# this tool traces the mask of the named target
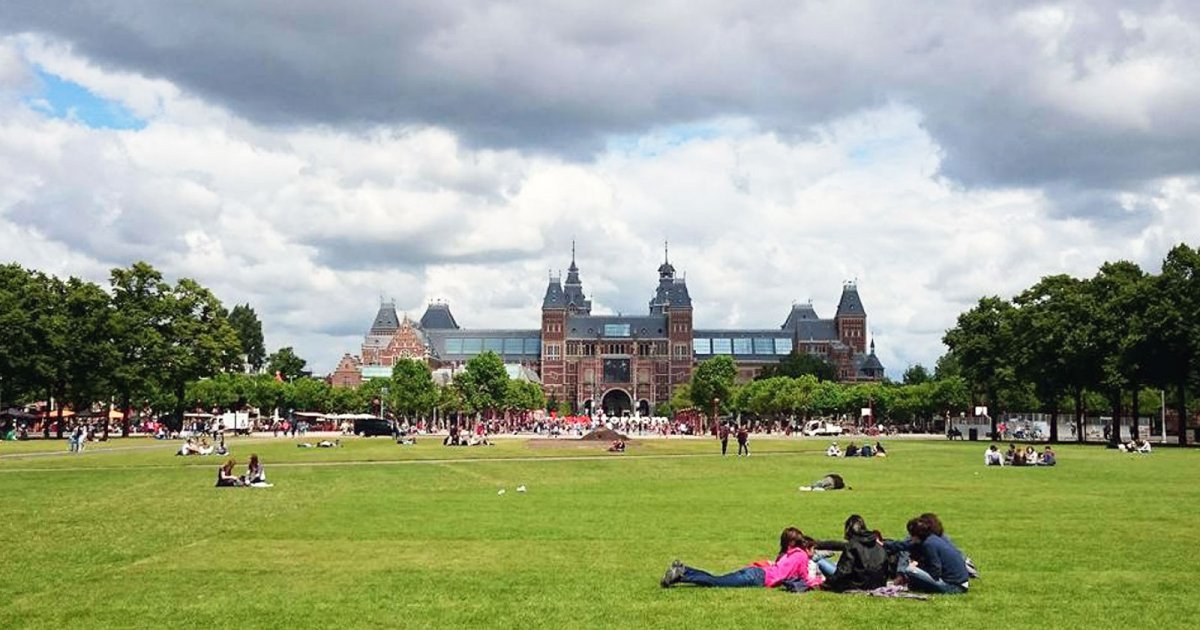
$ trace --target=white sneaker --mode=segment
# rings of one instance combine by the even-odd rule
[[[809,492],[813,490],[814,489],[808,486],[800,486],[798,489],[803,492]]]

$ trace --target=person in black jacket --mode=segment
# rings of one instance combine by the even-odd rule
[[[839,551],[841,555],[836,565],[826,559],[819,560],[818,565],[827,578],[821,589],[837,592],[843,592],[849,590],[869,590],[885,586],[887,579],[887,553],[881,544],[879,534],[868,529],[864,519],[855,513],[846,519],[844,529],[844,541],[822,541],[815,544],[816,550]]]

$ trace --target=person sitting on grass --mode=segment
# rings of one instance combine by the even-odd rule
[[[826,491],[842,489],[849,489],[845,484],[844,480],[839,474],[829,474],[808,486],[800,486],[799,491]]]
[[[994,443],[985,451],[985,466],[1004,466],[1004,458]]]
[[[1008,450],[1004,454],[1004,463],[1011,466],[1016,465],[1015,461],[1017,452],[1015,448],[1015,444],[1010,443]]]
[[[236,464],[235,460],[230,458],[219,468],[217,478],[216,487],[239,487],[244,485],[242,481],[233,474],[233,469]]]
[[[872,590],[886,585],[888,572],[887,553],[880,543],[881,538],[878,532],[869,530],[862,516],[855,514],[847,518],[844,525],[844,541],[822,541],[815,543],[815,550],[842,552],[836,564],[826,558],[817,558],[816,563],[826,579],[821,589],[836,592],[843,592],[849,590]]]
[[[906,526],[910,538],[903,541],[884,541],[884,547],[889,551],[901,552],[897,567],[897,575],[904,578],[910,590],[921,592],[941,594],[962,594],[968,591],[970,578],[964,555],[952,543],[935,533],[928,520],[917,517],[909,520]],[[920,551],[921,559],[920,564],[911,561],[907,551]]]
[[[861,448],[859,452],[859,456],[864,457],[874,457],[874,451],[872,447],[868,444],[864,444]]]
[[[886,457],[887,455],[886,451],[881,443],[877,441],[874,448],[875,452],[875,457]]]
[[[607,450],[610,452],[624,453],[626,449],[626,445],[625,441],[621,439],[617,439],[612,442],[610,446]]]
[[[837,442],[833,442],[827,449],[826,454],[829,457],[840,457],[842,454]]]
[[[845,452],[845,456],[846,458],[858,456],[859,452],[859,447],[852,441],[848,446]]]
[[[1038,462],[1038,466],[1052,466],[1056,465],[1056,454],[1048,444],[1042,453]]]
[[[1026,465],[1035,466],[1040,464],[1040,459],[1038,454],[1033,446],[1029,444],[1026,448],[1024,453]]]
[[[1151,447],[1150,443],[1139,438],[1140,439],[1135,440],[1133,444],[1137,452],[1147,454],[1151,453]]]
[[[684,583],[708,587],[775,587],[786,581],[799,580],[809,589],[816,588],[825,580],[819,573],[814,574],[809,571],[810,556],[814,541],[797,528],[789,527],[780,534],[780,552],[774,561],[757,561],[748,566],[724,575],[716,575],[687,566],[678,560],[673,562],[660,582],[662,588],[668,588],[676,584]]]
[[[936,513],[923,513],[918,517],[928,525],[931,532],[944,539],[953,545],[954,541],[945,533],[944,527]],[[973,579],[979,577],[977,569],[969,556],[964,553],[964,559],[969,577]]]
[[[261,487],[269,487],[272,485],[267,482],[265,475],[265,470],[258,457],[257,454],[251,454],[247,470],[244,480],[247,485]]]

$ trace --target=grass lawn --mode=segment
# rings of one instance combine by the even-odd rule
[[[347,439],[340,450],[297,449],[291,439],[230,441],[241,471],[250,451],[264,458],[272,489],[213,489],[218,458],[174,458],[175,443],[120,439],[78,456],[38,450],[66,450],[65,442],[0,444],[0,523],[5,524],[0,562],[0,628],[139,627],[254,628],[349,627],[812,627],[827,628],[1195,627],[1200,617],[1195,527],[1200,511],[1200,450],[1161,449],[1149,456],[1124,455],[1098,447],[1062,447],[1056,469],[983,468],[981,443],[891,441],[888,459],[834,461],[823,457],[824,441],[754,440],[752,458],[719,457],[715,441],[651,441],[635,443],[626,455],[603,456],[603,444],[553,446],[508,439],[491,448],[447,449],[432,441],[403,448],[382,439]],[[907,518],[925,511],[938,512],[954,540],[971,555],[983,574],[967,595],[924,602],[817,593],[797,595],[760,589],[661,589],[657,582],[671,559],[722,572],[774,554],[780,529],[792,524],[819,538],[836,538],[846,515],[857,512],[889,536],[900,537]],[[853,491],[802,494],[795,489],[829,472],[840,472]]]

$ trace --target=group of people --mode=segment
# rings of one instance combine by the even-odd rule
[[[1139,453],[1146,454],[1151,453],[1152,449],[1150,443],[1139,438],[1127,442],[1118,444],[1118,449],[1123,452],[1132,453]]]
[[[264,467],[256,454],[251,454],[246,473],[240,476],[234,475],[234,468],[237,462],[232,458],[228,459],[219,469],[217,478],[216,487],[273,487],[266,480]]]
[[[299,448],[340,448],[341,446],[340,438],[333,441],[327,440],[322,440],[315,443],[302,442],[295,445]]]
[[[223,456],[229,453],[222,434],[219,438],[215,446],[206,438],[188,438],[185,442],[181,444],[179,449],[176,453],[177,456],[189,456],[196,455],[203,456],[214,455]]]
[[[860,447],[852,440],[843,454],[838,443],[833,441],[827,449],[826,455],[830,457],[887,457],[887,452],[883,445],[877,440],[873,447],[869,444],[865,444]]]
[[[760,560],[729,573],[717,575],[674,561],[659,582],[664,589],[679,584],[713,587],[782,587],[792,591],[825,590],[834,592],[869,591],[891,585],[904,587],[912,591],[937,594],[960,594],[968,592],[970,579],[977,576],[972,563],[946,536],[940,519],[934,513],[925,513],[908,521],[906,528],[908,537],[898,540],[886,540],[878,530],[870,530],[861,516],[854,513],[845,520],[842,540],[817,541],[796,527],[788,527],[781,532],[779,554],[772,560]],[[830,553],[839,553],[836,563],[830,559]]]
[[[624,453],[626,450],[626,443],[624,439],[617,438],[619,439],[612,441],[607,451],[609,452]]]
[[[1056,453],[1048,444],[1040,454],[1031,444],[1024,449],[1017,448],[1015,444],[1010,443],[1008,450],[1002,454],[994,443],[985,452],[985,466],[1055,466],[1057,462]]]
[[[744,424],[739,424],[734,432],[727,423],[722,423],[718,429],[717,434],[721,444],[721,452],[723,457],[727,454],[728,444],[731,434],[734,434],[738,447],[737,456],[750,456],[748,444],[749,432],[747,428]]]

